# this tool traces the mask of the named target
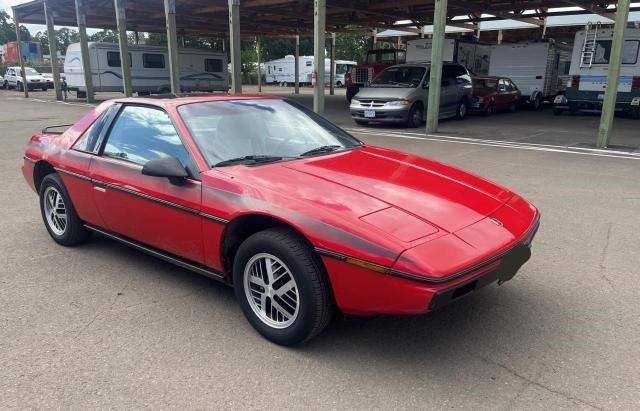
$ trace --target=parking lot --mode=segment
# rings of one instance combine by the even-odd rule
[[[71,98],[68,104],[54,102],[51,93],[33,92],[31,100],[23,100],[17,92],[1,90],[0,101],[3,149],[0,154],[2,254],[0,281],[0,397],[3,408],[107,408],[272,409],[276,408],[407,409],[415,408],[496,409],[636,409],[640,407],[640,281],[640,250],[638,246],[640,227],[640,152],[639,121],[616,118],[610,151],[593,150],[599,116],[553,116],[549,109],[442,122],[438,135],[425,136],[423,130],[392,127],[356,127],[350,118],[342,90],[327,98],[327,116],[369,144],[391,147],[462,167],[510,187],[533,202],[543,213],[542,225],[534,244],[533,257],[513,280],[501,286],[493,285],[428,316],[336,320],[326,332],[302,347],[286,349],[267,342],[245,321],[230,288],[99,237],[78,248],[61,248],[50,239],[42,223],[35,194],[26,185],[20,171],[26,139],[46,125],[72,123],[92,108]],[[295,98],[307,105],[312,100],[308,88]],[[291,91],[269,86],[270,91],[285,94]]]

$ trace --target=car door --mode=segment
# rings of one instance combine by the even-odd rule
[[[440,117],[449,117],[454,114],[457,107],[457,88],[455,82],[455,77],[450,65],[443,65],[441,87],[440,110]]]
[[[9,86],[14,87],[15,87],[17,83],[16,78],[16,73],[14,69],[9,69],[7,72],[7,82]]]
[[[512,99],[508,84],[505,79],[499,79],[498,84],[498,90],[497,94],[495,98],[496,108],[500,110],[505,110],[509,105]]]
[[[202,220],[199,214],[201,207],[201,184],[191,156],[167,113],[158,107],[133,104],[126,104],[121,107],[106,136],[99,154],[92,160],[90,170],[94,184],[93,191],[94,199],[107,231],[197,263],[204,263],[203,253]],[[165,157],[176,157],[188,171],[189,177],[180,184],[171,183],[167,178],[146,176],[141,173],[143,165],[150,160]]]

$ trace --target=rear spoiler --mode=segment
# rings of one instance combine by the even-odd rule
[[[65,130],[64,130],[53,131],[49,129],[63,128],[61,127],[68,128],[72,126],[72,124],[66,124],[64,125],[55,125],[46,127],[42,129],[42,134],[63,134]]]

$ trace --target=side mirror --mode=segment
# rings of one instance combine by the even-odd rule
[[[424,88],[422,89],[428,89],[429,87],[429,81],[427,80],[426,79],[423,83],[422,87]]]
[[[177,158],[173,157],[167,157],[165,158],[160,158],[151,160],[144,164],[142,170],[142,174],[145,175],[157,177],[164,177],[168,178],[171,184],[178,185],[183,185],[188,175],[187,171]]]

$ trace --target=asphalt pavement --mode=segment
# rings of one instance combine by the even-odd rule
[[[588,148],[598,120],[592,116],[554,117],[548,110],[444,122],[439,137],[421,135],[421,130],[376,127],[356,128],[350,121],[341,95],[328,98],[327,115],[368,143],[395,148],[459,166],[510,187],[537,205],[543,214],[542,225],[534,243],[533,256],[513,280],[501,286],[493,285],[430,315],[335,321],[326,332],[300,348],[281,348],[262,339],[244,319],[230,288],[99,237],[80,247],[62,248],[49,239],[40,217],[36,195],[26,185],[20,171],[24,146],[29,137],[47,125],[74,122],[92,108],[82,103],[56,104],[45,93],[28,102],[12,91],[0,91],[0,319],[0,402],[2,409],[33,408],[80,409],[110,408],[251,409],[592,409],[640,409],[640,157],[633,154],[639,122],[616,118],[615,137],[621,148],[605,153]]]

